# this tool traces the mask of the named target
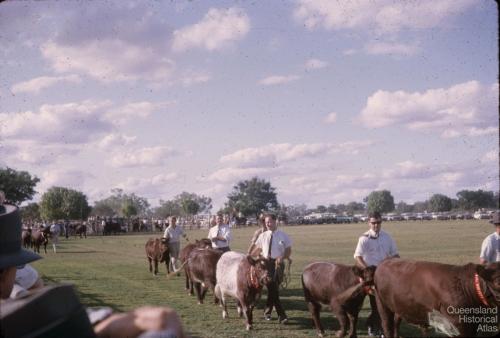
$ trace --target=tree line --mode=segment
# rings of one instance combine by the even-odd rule
[[[442,194],[434,194],[428,200],[411,204],[401,201],[396,204],[390,190],[373,191],[360,202],[355,201],[344,204],[319,205],[314,208],[309,208],[304,204],[287,205],[278,203],[276,190],[269,181],[254,177],[248,180],[243,180],[234,185],[224,206],[219,211],[243,217],[259,217],[260,212],[272,210],[288,218],[295,218],[312,212],[344,214],[356,214],[374,211],[403,213],[412,212],[444,212],[454,210],[473,211],[483,208],[499,208],[499,192],[476,190],[460,190],[454,199]],[[212,212],[212,198],[183,191],[170,200],[160,200],[158,207],[151,208],[147,199],[133,193],[129,194],[120,189],[112,189],[109,197],[94,202],[91,207],[84,193],[70,188],[54,186],[45,192],[38,203],[29,203],[20,209],[24,218],[35,220],[86,219],[91,216],[132,218],[136,216],[145,217],[166,218],[171,215],[190,217],[198,214]],[[8,202],[16,204],[31,200],[36,193],[35,188],[41,179],[25,171],[17,171],[11,168],[0,168],[0,190],[4,190]]]

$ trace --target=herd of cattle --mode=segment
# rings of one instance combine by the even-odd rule
[[[378,267],[361,268],[328,262],[313,262],[305,267],[301,279],[305,299],[318,335],[322,337],[325,332],[319,317],[322,304],[330,307],[340,323],[339,337],[355,337],[358,315],[367,294],[375,294],[385,337],[399,337],[399,326],[402,319],[421,328],[424,336],[430,327],[440,323],[440,330],[450,335],[465,337],[475,336],[480,332],[495,332],[498,328],[498,307],[500,303],[500,261],[486,266],[470,263],[462,266],[394,258],[383,261]],[[239,317],[244,316],[247,331],[252,328],[253,321],[252,312],[264,286],[269,280],[266,260],[231,251],[225,253],[212,249],[209,239],[203,239],[187,245],[179,252],[186,279],[186,288],[192,296],[196,292],[198,303],[202,304],[206,293],[210,288],[214,295],[214,302],[223,308],[222,317],[227,318],[226,295],[236,299]],[[168,275],[170,274],[168,246],[164,239],[148,239],[146,250],[150,272],[158,274],[158,263],[165,262]],[[463,316],[475,314],[477,318]],[[496,316],[492,321],[490,316]]]
[[[47,245],[50,238],[54,236],[50,230],[50,226],[45,227],[23,227],[22,234],[22,244],[25,249],[31,248],[35,253],[40,253],[40,247],[43,246],[45,254],[47,251]],[[83,237],[87,238],[87,228],[85,224],[81,224],[72,226],[65,230],[72,233],[75,237],[78,236],[81,238]]]

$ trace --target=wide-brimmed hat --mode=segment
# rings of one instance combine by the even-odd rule
[[[10,267],[22,265],[43,258],[36,253],[23,249],[21,246],[21,236],[22,226],[19,211],[17,207],[10,205],[2,205],[4,210],[0,210],[0,270]]]
[[[498,212],[493,212],[491,216],[490,223],[494,224],[495,225],[500,225],[500,212],[496,211]]]

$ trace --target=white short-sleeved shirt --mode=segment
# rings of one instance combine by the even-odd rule
[[[171,243],[180,242],[180,236],[184,235],[184,231],[183,228],[177,225],[176,226],[174,229],[172,226],[169,226],[165,229],[163,238],[169,238],[169,242]]]
[[[369,231],[365,232],[362,236],[359,237],[358,243],[354,254],[354,258],[358,257],[362,257],[365,262],[368,266],[376,266],[383,260],[389,257],[393,256],[398,255],[398,251],[396,245],[394,241],[389,234],[382,230],[380,230],[377,238],[371,236]]]
[[[500,236],[495,232],[485,238],[483,242],[481,247],[480,258],[485,260],[489,263],[496,262],[500,261]]]
[[[255,243],[255,247],[262,249],[262,254],[264,258],[276,258],[284,256],[286,248],[291,247],[292,241],[288,235],[284,232],[280,230],[275,230],[273,233],[270,229],[260,234]],[[269,245],[272,237],[271,253],[269,255]]]
[[[221,236],[225,239],[226,239],[226,242],[218,240],[214,241],[212,241],[212,247],[215,248],[221,248],[228,247],[231,239],[230,229],[228,225],[217,225],[210,228],[208,234],[208,238],[211,240],[216,237]]]

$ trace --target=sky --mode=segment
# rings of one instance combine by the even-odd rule
[[[305,203],[310,207],[363,200],[373,190],[389,189],[397,202],[424,201],[437,192],[454,198],[461,189],[499,191],[499,123],[498,14],[496,2],[487,0],[355,1],[296,0],[290,1],[8,1],[0,4],[0,166],[24,170],[40,178],[35,201],[51,186],[63,186],[84,192],[91,203],[109,196],[114,187],[147,198],[153,207],[185,191],[212,197],[215,211],[223,205],[236,182],[256,176],[271,182],[281,204]]]

